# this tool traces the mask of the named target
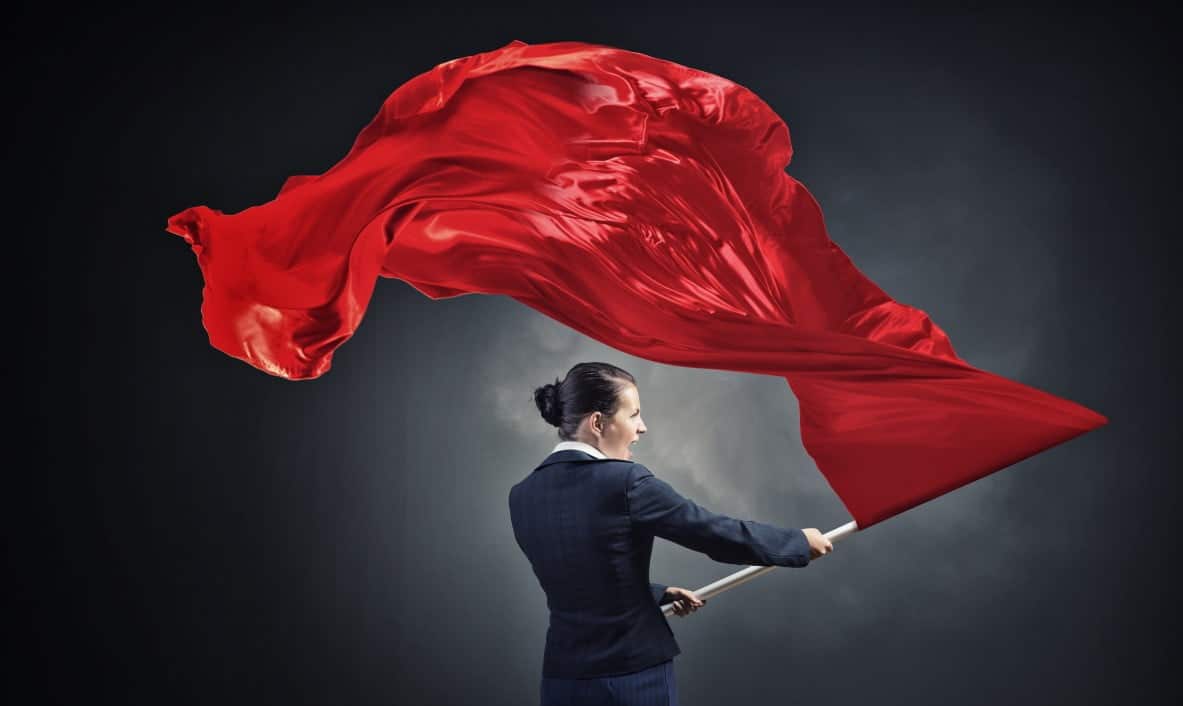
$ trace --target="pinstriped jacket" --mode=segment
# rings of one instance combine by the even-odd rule
[[[564,442],[509,492],[509,506],[514,535],[546,595],[550,616],[543,661],[543,677],[582,678],[627,673],[644,669],[680,654],[680,649],[660,607],[667,586],[649,581],[649,566],[654,537],[662,537],[724,563],[802,567],[810,562],[809,546],[803,532],[713,513],[684,497],[638,462],[604,457],[595,447],[577,442]]]

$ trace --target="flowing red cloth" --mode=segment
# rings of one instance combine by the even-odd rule
[[[716,75],[611,46],[570,41],[532,45],[516,40],[496,50],[444,62],[394,90],[342,160],[320,176],[292,176],[273,200],[231,215],[200,205],[172,215],[166,228],[191,244],[204,278],[202,317],[213,346],[269,373],[291,379],[314,378],[329,370],[333,351],[352,335],[364,315],[378,276],[400,278],[433,300],[478,292],[506,295],[611,347],[655,362],[785,377],[799,401],[803,444],[862,528],[1104,424],[1107,419],[1082,406],[975,368],[958,358],[944,332],[919,309],[895,302],[859,271],[827,235],[818,204],[785,170],[792,153],[788,128],[772,109],[750,90]]]

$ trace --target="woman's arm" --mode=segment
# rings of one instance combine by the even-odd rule
[[[772,565],[798,567],[807,566],[811,557],[809,541],[801,529],[788,529],[748,520],[742,520],[711,512],[679,494],[667,483],[653,475],[646,467],[638,463],[630,470],[627,495],[630,518],[634,524],[685,547],[705,554],[718,562],[767,566]]]

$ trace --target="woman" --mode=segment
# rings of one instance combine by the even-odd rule
[[[628,372],[607,363],[579,363],[561,380],[535,389],[534,399],[544,419],[559,429],[560,442],[541,464],[510,490],[509,503],[514,535],[546,594],[550,615],[540,688],[542,705],[638,704],[676,706],[677,700],[672,660],[680,651],[659,604],[673,601],[675,615],[686,616],[706,603],[687,589],[650,583],[648,573],[654,536],[662,537],[725,563],[803,567],[812,559],[832,551],[832,544],[815,528],[787,529],[712,513],[682,496],[632,458],[631,447],[645,431],[635,379]]]

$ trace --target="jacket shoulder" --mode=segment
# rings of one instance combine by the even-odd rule
[[[647,477],[657,477],[654,473],[643,464],[638,462],[629,462],[629,467],[627,471],[628,476],[631,481],[635,481]]]
[[[637,475],[638,471],[645,468],[639,464],[631,460],[613,459],[600,460],[599,463],[603,473],[630,479]]]

